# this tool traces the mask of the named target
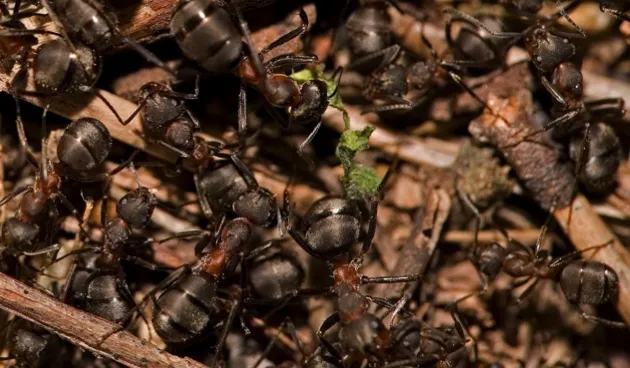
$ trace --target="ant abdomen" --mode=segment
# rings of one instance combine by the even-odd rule
[[[381,51],[392,44],[392,36],[390,28],[391,19],[387,11],[388,4],[383,1],[373,1],[357,9],[350,15],[346,23],[346,27],[348,34],[348,47],[353,55],[357,56],[361,56]]]
[[[330,259],[343,254],[347,254],[354,244],[358,242],[361,230],[361,212],[357,205],[352,201],[336,197],[328,197],[315,202],[304,219],[304,230],[305,238],[311,249],[315,253],[320,255],[326,259]]]
[[[116,23],[116,19],[106,19],[103,17],[113,17],[112,12],[107,12],[102,7],[98,2],[90,1],[66,0],[56,0],[53,2],[55,12],[66,29],[71,36],[85,44],[95,46],[100,48],[104,48],[110,45],[114,35],[111,25]],[[102,8],[97,10],[96,5]]]
[[[112,144],[112,139],[106,127],[98,120],[91,118],[81,118],[72,122],[64,131],[58,143],[57,152],[59,159],[63,165],[75,172],[89,171],[102,164],[110,152]]]
[[[250,286],[255,295],[260,298],[271,301],[280,301],[290,292],[299,288],[305,278],[305,273],[298,261],[294,258],[282,252],[278,252],[273,254],[257,258],[250,264],[247,270]]]
[[[610,190],[615,184],[615,175],[621,162],[622,156],[622,149],[620,140],[612,127],[606,124],[600,123],[596,123],[591,126],[591,137],[587,145],[583,166],[579,174],[579,180],[589,192],[598,193],[604,193]],[[580,159],[583,135],[574,135],[570,143],[570,156],[577,163]]]
[[[216,291],[215,284],[200,276],[192,274],[188,275],[178,280],[158,297],[156,303],[156,309],[154,313],[152,322],[156,332],[167,344],[178,345],[186,345],[199,338],[205,336],[209,329],[218,322],[219,309],[214,303]]]
[[[119,281],[120,276],[118,270],[112,270],[111,272],[105,271],[97,271],[88,278],[85,298],[86,304],[86,310],[89,312],[116,323],[123,322],[130,312],[134,305],[133,301],[129,299],[128,295],[121,287]]]
[[[89,48],[80,44],[76,44],[77,56],[71,49],[67,43],[61,39],[56,39],[45,43],[38,47],[33,62],[34,83],[37,91],[48,94],[63,93],[67,93],[71,94],[89,89],[95,84],[101,69],[100,62],[100,58]]]
[[[573,304],[579,304],[600,305],[617,298],[619,283],[618,277],[614,270],[604,263],[590,260],[580,260],[569,263],[562,271],[560,275],[560,286],[566,298]]]
[[[185,56],[197,62],[205,69],[211,72],[218,73],[228,72],[234,69],[240,61],[243,46],[240,33],[236,28],[226,10],[220,7],[215,0],[180,0],[177,5],[171,18],[170,29],[171,34],[176,40]]]

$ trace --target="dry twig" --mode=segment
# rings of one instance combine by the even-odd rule
[[[116,333],[99,345],[102,338],[118,327],[118,325],[72,307],[33,288],[29,287],[10,277],[0,273],[0,307],[5,310],[41,326],[80,347],[91,351],[97,355],[111,359],[131,367],[206,367],[192,359],[177,357],[163,351],[151,344],[138,338],[127,332]]]

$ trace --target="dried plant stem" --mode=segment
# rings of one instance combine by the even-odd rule
[[[0,273],[0,308],[26,319],[66,339],[77,346],[89,350],[97,355],[111,359],[131,367],[206,367],[192,359],[177,357],[167,353],[127,332],[120,332],[111,336],[99,346],[100,339],[111,331],[117,328],[115,324],[72,307],[33,288],[29,287],[10,277]]]
[[[516,240],[525,245],[532,245],[536,243],[540,230],[536,228],[531,229],[517,230],[508,230],[508,234],[512,239]],[[444,233],[441,239],[443,241],[464,244],[468,243],[471,244],[474,240],[474,232],[470,231],[453,230]],[[504,239],[498,231],[490,230],[485,230],[478,233],[478,242],[482,244],[486,244],[494,242],[502,243]]]
[[[586,197],[578,195],[573,201],[570,207],[559,209],[554,212],[555,218],[577,249],[582,250],[594,246],[612,242],[612,244],[593,253],[588,253],[584,256],[603,262],[615,270],[619,279],[619,295],[616,307],[626,323],[630,324],[630,253],[595,212]],[[571,218],[569,224],[569,216],[570,208],[572,208]]]

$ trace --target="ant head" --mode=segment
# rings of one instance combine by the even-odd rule
[[[232,243],[237,247],[243,249],[245,245],[249,242],[253,234],[253,227],[249,220],[245,218],[240,217],[226,223],[221,231],[220,238],[220,242],[224,243],[234,240]],[[232,245],[230,244],[226,244],[227,246]]]
[[[153,212],[157,204],[157,200],[150,190],[142,186],[129,192],[118,201],[116,206],[116,210],[119,217],[133,227],[138,228],[144,228],[149,224]]]
[[[525,38],[525,46],[535,67],[542,73],[547,73],[551,72],[560,64],[569,60],[574,56],[576,51],[575,47],[567,38],[558,36],[551,33],[547,30],[547,27],[543,25],[534,29],[530,36]]]
[[[193,136],[195,130],[192,123],[187,118],[183,117],[170,123],[165,132],[165,138],[166,142],[179,149],[185,152],[187,152],[193,149],[195,144]]]
[[[277,203],[273,194],[264,188],[256,188],[258,189],[247,191],[234,202],[233,207],[234,212],[240,216],[251,220],[255,225],[267,228],[274,226],[277,222],[278,208]]]
[[[383,70],[379,72],[372,73],[368,79],[367,93],[376,97],[383,96],[403,97],[408,91],[407,75],[408,74],[404,66],[397,64],[391,64]],[[409,74],[413,73],[411,70]]]
[[[573,62],[564,62],[554,69],[552,80],[553,85],[557,87],[564,97],[568,99],[578,99],[582,97],[583,89],[582,73],[578,67]]]
[[[24,222],[17,218],[10,218],[2,225],[2,239],[4,240],[4,244],[9,250],[13,251],[26,248],[33,244],[39,233],[40,229],[37,224],[33,223]]]
[[[329,103],[328,99],[326,83],[320,80],[312,80],[304,83],[301,88],[301,101],[295,106],[290,109],[290,118],[292,122],[306,125],[316,123],[320,121],[322,115],[327,108]]]

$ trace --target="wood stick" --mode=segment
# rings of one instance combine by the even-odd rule
[[[25,285],[6,275],[0,273],[0,308],[32,322],[66,339],[81,348],[89,350],[99,356],[111,359],[130,367],[206,367],[191,359],[174,356],[127,332],[120,332],[111,336],[100,345],[98,344],[104,336],[118,327],[118,325],[72,307],[40,291]]]

